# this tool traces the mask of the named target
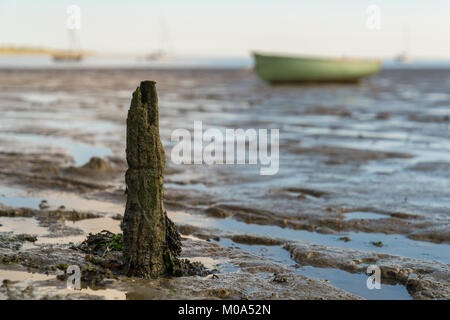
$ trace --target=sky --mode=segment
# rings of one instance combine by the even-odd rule
[[[233,0],[222,1],[210,0],[129,0],[125,1],[113,0],[53,0],[0,0],[0,45],[24,45],[63,48],[68,48],[67,14],[66,10],[69,5],[77,5],[81,10],[81,28],[77,33],[82,49],[111,54],[144,54],[163,47],[177,55],[215,57],[248,57],[250,50],[334,56],[378,57],[382,58],[391,57],[408,47],[410,53],[414,58],[433,59],[450,59],[450,0],[381,0],[377,1],[353,0]],[[377,5],[380,10],[380,29],[369,29],[366,24],[369,15],[366,11],[369,5]]]

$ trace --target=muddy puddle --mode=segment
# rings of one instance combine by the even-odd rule
[[[221,239],[218,243],[227,247],[233,247],[254,253],[276,263],[280,263],[296,273],[310,277],[325,280],[334,286],[368,299],[402,299],[400,300],[412,299],[404,285],[396,285],[382,284],[382,291],[370,290],[366,287],[367,276],[363,274],[359,274],[351,273],[337,269],[329,268],[319,268],[311,266],[300,266],[295,263],[288,252],[280,246],[269,246],[253,245],[237,244],[228,239]]]
[[[7,206],[18,207],[24,207],[38,209],[42,201],[46,201],[49,209],[56,209],[62,206],[66,209],[72,209],[110,214],[123,213],[123,206],[112,202],[107,202],[94,199],[87,199],[72,193],[64,192],[56,192],[52,191],[48,192],[40,192],[36,193],[29,190],[22,190],[19,188],[8,188],[0,186],[0,203],[1,203]]]
[[[355,212],[350,212],[345,214],[345,220],[360,219],[385,219],[386,217],[386,215],[381,214],[372,212],[354,211]]]
[[[0,216],[1,254],[8,258],[0,267],[0,278],[16,282],[0,291],[1,298],[57,298],[51,288],[60,294],[59,298],[118,299],[149,298],[322,298],[411,299],[448,298],[450,251],[450,209],[448,169],[450,165],[448,83],[438,80],[450,76],[449,71],[386,70],[357,86],[293,86],[271,87],[259,81],[247,70],[154,70],[134,71],[116,70],[54,71],[9,71],[0,78],[0,124],[0,201],[9,215]],[[161,282],[117,279],[102,288],[86,288],[73,295],[51,270],[49,277],[41,269],[60,260],[84,263],[83,256],[71,251],[70,246],[84,240],[87,234],[108,230],[117,234],[124,209],[125,121],[131,93],[141,79],[157,79],[160,95],[160,130],[168,159],[165,178],[167,208],[170,217],[184,232],[184,257],[203,263],[210,270],[216,269],[218,277],[167,279]],[[260,176],[258,166],[229,166],[175,165],[170,160],[172,130],[180,128],[193,130],[193,121],[202,120],[205,128],[280,128],[280,170],[275,176]],[[367,290],[365,269],[370,263],[381,264],[385,278],[381,290]],[[33,273],[22,265],[25,256],[39,266]],[[13,217],[11,212],[22,207],[31,209]],[[279,282],[284,276],[291,284],[290,289]],[[9,263],[14,255],[19,255],[19,262]],[[68,214],[72,210],[79,212],[76,219]],[[90,161],[97,157],[104,162]],[[84,213],[95,215],[85,218]]]
[[[105,147],[93,145],[72,140],[72,139],[49,136],[34,134],[15,134],[11,135],[6,135],[0,136],[0,139],[8,140],[11,144],[15,145],[19,144],[28,149],[37,152],[42,151],[42,148],[50,146],[55,149],[50,149],[50,152],[61,150],[74,156],[74,164],[78,166],[82,165],[89,161],[89,159],[95,156],[101,157],[108,156],[112,154],[110,149]]]

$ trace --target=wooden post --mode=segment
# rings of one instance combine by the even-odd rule
[[[158,101],[155,81],[143,81],[138,88],[134,91],[127,119],[127,142],[126,155],[128,167],[125,178],[127,189],[127,199],[125,212],[122,225],[123,233],[123,253],[125,272],[130,276],[147,277],[156,277],[163,274],[172,274],[178,263],[177,257],[181,251],[180,237],[173,224],[167,217],[163,201],[164,190],[163,185],[163,176],[165,164],[165,153],[160,139],[159,128]]]

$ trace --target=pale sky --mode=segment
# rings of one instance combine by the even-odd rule
[[[382,57],[391,57],[405,48],[404,29],[408,30],[411,55],[416,58],[433,59],[450,59],[450,0],[384,0],[376,1],[354,0],[217,0],[126,0],[89,0],[0,0],[0,45],[13,44],[65,48],[69,45],[66,25],[67,15],[66,8],[73,4],[81,7],[81,28],[79,35],[83,49],[112,53],[144,54],[161,46],[162,27],[165,23],[170,47],[174,54],[183,55],[217,57],[247,57],[250,50],[257,50],[307,54]],[[381,30],[369,30],[366,25],[367,15],[366,10],[369,5],[377,5],[381,10]]]

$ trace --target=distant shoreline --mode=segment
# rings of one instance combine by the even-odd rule
[[[23,50],[21,54],[8,54],[3,47],[0,51],[0,69],[5,70],[35,70],[39,69],[46,70],[56,70],[60,69],[65,70],[69,69],[78,70],[136,70],[167,69],[251,69],[253,66],[253,61],[251,57],[236,58],[224,57],[179,57],[171,60],[163,61],[143,61],[136,58],[125,58],[94,56],[88,56],[80,62],[62,62],[56,63],[53,61],[50,53],[44,55],[47,49],[41,49],[41,54],[35,54],[30,51]],[[384,60],[382,64],[382,69],[450,69],[450,61],[438,60],[418,60],[408,63],[400,63],[393,60]]]

